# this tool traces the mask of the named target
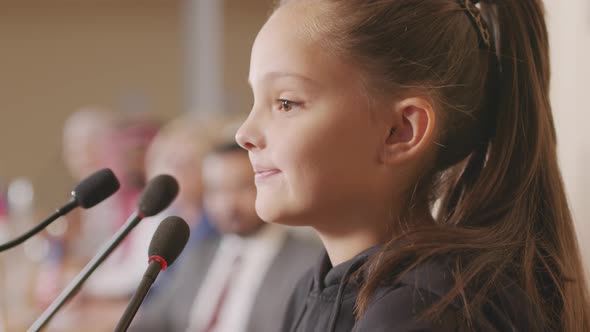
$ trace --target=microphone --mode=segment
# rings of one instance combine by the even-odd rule
[[[158,175],[147,184],[139,199],[137,211],[132,214],[124,225],[115,233],[111,239],[100,248],[98,253],[93,257],[74,279],[51,304],[33,324],[28,331],[38,331],[43,328],[62,306],[73,296],[77,293],[83,284],[94,271],[111,253],[137,224],[146,217],[156,215],[170,205],[177,195],[179,190],[179,186],[176,180],[170,175]]]
[[[71,194],[71,200],[63,206],[57,209],[51,216],[29,231],[20,236],[15,239],[0,245],[0,252],[10,249],[22,243],[45,228],[58,218],[65,215],[75,208],[79,206],[85,209],[92,207],[112,195],[119,189],[120,185],[118,180],[110,169],[106,168],[98,171],[81,181],[74,189]]]
[[[164,270],[173,263],[180,254],[188,241],[190,230],[188,225],[181,217],[171,216],[162,221],[156,230],[153,236],[148,250],[149,264],[143,277],[136,291],[133,295],[126,309],[113,332],[123,332],[127,330],[149,290],[160,272]]]

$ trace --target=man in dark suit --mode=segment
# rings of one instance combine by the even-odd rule
[[[256,192],[252,170],[247,153],[234,143],[216,149],[206,157],[203,166],[204,201],[205,209],[221,235],[203,240],[186,249],[176,264],[177,268],[164,285],[160,285],[158,291],[145,305],[131,328],[132,331],[225,332],[279,332],[288,300],[296,283],[304,273],[317,259],[322,250],[318,241],[307,236],[293,233],[282,226],[266,224],[257,217],[254,206]]]

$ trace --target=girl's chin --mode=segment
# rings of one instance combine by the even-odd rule
[[[309,226],[305,223],[305,219],[300,216],[291,215],[277,210],[276,208],[272,210],[270,209],[258,208],[258,205],[256,210],[259,217],[264,221],[268,223],[290,226]]]

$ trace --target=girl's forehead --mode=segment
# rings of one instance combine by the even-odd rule
[[[285,32],[289,33],[288,37],[294,38],[308,43],[318,42],[322,37],[327,26],[323,8],[318,2],[308,1],[295,1],[280,7],[271,15],[262,28],[260,34],[267,30],[274,31],[286,36]]]
[[[300,29],[293,29],[291,26],[302,23],[299,18],[288,14],[289,8],[281,9],[271,17],[258,34],[252,49],[250,68],[248,80],[252,86],[281,78],[286,78],[299,81],[308,85],[311,83],[316,84],[327,83],[326,80],[349,80],[357,70],[340,56],[332,52],[327,52],[327,48],[317,41],[307,37],[307,33],[303,33]]]

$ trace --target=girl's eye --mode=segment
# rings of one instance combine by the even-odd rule
[[[296,103],[292,101],[284,99],[279,99],[278,102],[279,103],[278,107],[280,111],[287,112],[291,111],[294,107],[296,107],[300,106],[299,103]]]

